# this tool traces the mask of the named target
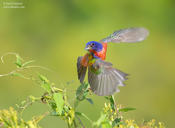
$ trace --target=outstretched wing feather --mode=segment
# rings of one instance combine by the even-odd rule
[[[119,91],[118,86],[123,86],[124,84],[123,82],[127,79],[127,77],[126,79],[127,74],[114,68],[113,68],[111,63],[105,62],[101,60],[96,60],[96,61],[90,68],[89,66],[88,73],[88,80],[92,90],[94,93],[100,96],[106,96],[114,94],[114,93]],[[94,70],[99,70],[102,72],[98,73],[95,73]]]
[[[82,84],[83,82],[86,74],[87,68],[88,67],[85,67],[81,64],[82,56],[80,57],[78,57],[77,62],[77,67],[78,79],[79,79]]]
[[[112,34],[106,38],[102,39],[100,42],[108,43],[109,42],[119,43],[121,42],[130,43],[139,42],[145,40],[148,35],[149,35],[149,31],[147,29],[140,27],[136,28],[131,28],[123,29],[116,31]]]

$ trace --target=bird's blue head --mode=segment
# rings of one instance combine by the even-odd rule
[[[89,51],[92,50],[96,50],[94,51],[99,52],[103,49],[103,45],[100,43],[95,41],[91,41],[87,43],[85,49]]]

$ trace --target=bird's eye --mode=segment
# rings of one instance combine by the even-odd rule
[[[96,44],[92,43],[91,46],[94,46]]]

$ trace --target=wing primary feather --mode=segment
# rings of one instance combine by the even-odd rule
[[[99,88],[99,75],[94,74],[95,78],[95,80],[94,84],[96,92],[97,92],[97,91]]]
[[[93,76],[92,77],[92,80],[90,84],[90,86],[92,90],[92,91],[96,91],[98,87],[98,82],[97,84],[98,80],[96,74],[94,74],[89,68],[89,75]]]
[[[89,84],[91,84],[93,79],[92,74],[88,72],[88,80]]]
[[[108,78],[108,75],[106,75],[105,78],[106,79],[103,89],[103,95],[106,95],[108,91],[107,90],[107,86],[111,86],[110,82]]]
[[[99,93],[100,95],[104,95],[104,87],[106,83],[106,74],[103,74],[102,76],[102,80],[101,87]]]
[[[112,72],[113,75],[115,80],[116,80],[117,87],[118,86],[124,86],[124,85],[122,81],[116,74],[117,73]]]
[[[105,77],[105,82],[103,86],[102,92],[102,96],[106,95],[106,86],[107,86],[106,82],[108,82],[107,79],[107,77]]]
[[[113,86],[111,82],[109,77],[111,76],[107,75],[107,81],[109,82],[108,85],[105,85],[105,94],[103,95],[108,95],[110,90],[110,87]]]
[[[123,80],[124,82],[127,79],[126,76],[129,75],[117,69],[113,68],[112,69],[112,64],[101,60],[96,60],[94,64],[90,67],[88,69],[88,80],[92,90],[94,93],[100,96],[106,96],[114,94],[115,92],[119,92],[118,86],[124,86]],[[101,70],[100,74],[98,73],[93,73],[95,72],[91,70],[93,69],[97,69],[94,67],[99,67],[97,68]]]
[[[93,83],[95,79],[92,73],[90,71],[88,72],[89,82],[92,90],[94,90],[95,87]]]
[[[110,77],[109,78],[112,84],[112,87],[111,85],[108,93],[108,95],[112,95],[115,91],[116,90],[116,86],[117,86],[115,81],[114,80],[110,74]]]
[[[84,67],[83,65],[81,65],[82,56],[80,57],[78,57],[77,62],[77,67],[78,79],[79,79],[82,84],[83,82],[86,74],[87,68],[88,67]]]
[[[139,42],[145,40],[149,34],[149,31],[146,29],[142,27],[138,27],[134,28],[131,28],[123,29],[116,31],[112,34],[106,38],[105,38],[99,42],[109,43],[108,42],[120,43],[118,42],[130,43]]]
[[[101,74],[97,76],[99,77],[98,79],[98,83],[97,87],[98,85],[96,92],[99,96],[100,94],[99,95],[100,91],[100,90],[102,87],[101,86],[103,81],[102,76]]]

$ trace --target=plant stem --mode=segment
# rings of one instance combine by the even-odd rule
[[[75,119],[73,120],[74,126],[76,128],[77,128],[77,125]]]
[[[79,121],[82,127],[82,128],[86,128],[85,127],[83,123],[80,118],[76,116],[76,117]]]

